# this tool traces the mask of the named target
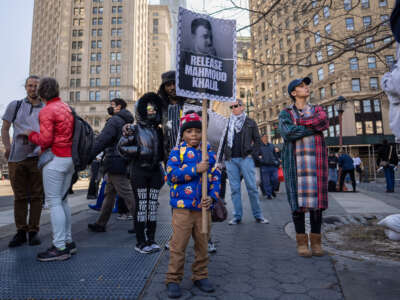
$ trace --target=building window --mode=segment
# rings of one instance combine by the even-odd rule
[[[350,66],[350,70],[355,71],[353,70],[358,70],[359,67],[358,62],[358,58],[356,57],[351,58],[349,60]]]
[[[90,80],[90,87],[95,87],[95,80],[96,79],[92,78]]]
[[[351,10],[352,8],[352,0],[344,0],[344,9],[347,10]]]
[[[355,100],[354,103],[354,109],[355,113],[361,113],[360,101]]]
[[[379,0],[379,7],[386,7],[387,5],[387,0]]]
[[[90,101],[94,101],[95,99],[95,92],[94,91],[90,91],[89,94],[89,99]]]
[[[97,61],[101,61],[102,55],[101,53],[97,53],[96,56],[97,57]]]
[[[364,100],[362,101],[363,107],[363,111],[364,113],[368,113],[372,112],[371,108],[371,104],[370,100]]]
[[[101,67],[102,66],[98,65],[96,67],[96,74],[100,74],[101,72]]]
[[[346,27],[347,30],[354,30],[354,18],[352,17],[348,18],[345,19]]]
[[[385,56],[385,60],[388,67],[392,67],[392,66],[394,63],[394,56],[392,55],[387,55],[389,56]]]
[[[375,120],[376,130],[376,134],[383,134],[382,120],[381,122],[381,120],[377,120],[376,122]]]
[[[317,51],[316,53],[316,57],[318,62],[322,61],[323,59],[322,51]]]
[[[373,37],[371,36],[372,37],[367,37],[365,40],[366,48],[374,48]]]
[[[389,22],[388,23],[389,17],[389,15],[385,14],[386,15],[381,15],[381,21],[383,26],[388,26]]]
[[[101,95],[100,91],[96,91],[95,94],[95,99],[96,101],[100,101],[101,99]]]
[[[367,27],[371,25],[372,21],[371,16],[364,16],[363,19],[363,23],[364,27]]]
[[[369,57],[367,58],[368,64],[368,68],[371,69],[375,69],[376,67],[376,57]]]
[[[96,48],[96,41],[91,41],[91,48],[94,49]]]
[[[318,25],[319,23],[319,15],[317,14],[315,14],[313,18],[313,21],[314,25]]]
[[[378,87],[378,78],[376,77],[371,77],[369,81],[370,88],[376,90],[374,89],[378,89],[379,85]]]
[[[330,92],[331,96],[336,96],[336,85],[335,83],[331,83],[330,86]]]
[[[391,43],[392,39],[392,37],[388,36],[390,37],[386,37],[383,42],[385,43],[383,44],[386,44]]]
[[[75,101],[80,101],[80,91],[76,91],[78,92],[75,92]]]
[[[366,121],[364,122],[365,128],[365,134],[374,134],[373,123],[373,121]]]
[[[320,42],[321,40],[320,32],[318,31],[314,34],[315,42],[316,44]]]
[[[325,18],[327,18],[331,15],[330,14],[329,6],[325,6],[323,9],[323,14]]]
[[[319,68],[317,72],[318,78],[318,80],[323,80],[324,78],[324,73],[323,68]]]
[[[356,122],[356,135],[363,135],[363,129],[362,122]]]
[[[364,8],[369,8],[370,6],[369,0],[361,0],[361,7]]]
[[[332,56],[334,54],[334,50],[332,45],[327,45],[327,52],[328,56]]]
[[[361,90],[360,83],[360,79],[358,78],[354,79],[353,77],[351,84],[352,82],[352,91],[355,92],[360,92]]]
[[[96,85],[98,88],[101,84],[101,82],[100,78],[96,78]]]
[[[74,92],[70,92],[69,95],[69,101],[72,102],[73,102],[75,98],[74,99],[75,93]]]
[[[381,108],[380,101],[379,99],[375,99],[374,101],[373,99],[374,108],[374,112],[381,112]]]
[[[355,43],[355,38],[348,38],[347,41],[347,45],[351,48],[353,48]]]
[[[325,88],[323,87],[319,89],[320,97],[320,99],[324,99],[325,97]]]
[[[335,71],[335,67],[334,63],[330,63],[329,65],[328,63],[328,74],[333,74]]]
[[[332,33],[331,28],[331,24],[327,24],[325,27],[325,31],[328,35]]]
[[[99,40],[97,42],[97,48],[102,48],[102,42],[103,41]]]

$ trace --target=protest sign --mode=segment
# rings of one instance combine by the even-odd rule
[[[203,99],[232,102],[236,100],[236,21],[212,18],[207,15],[195,13],[179,7],[177,47],[177,53],[176,92],[178,96],[197,99]]]

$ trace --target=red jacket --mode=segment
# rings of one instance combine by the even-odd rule
[[[49,100],[39,114],[40,129],[40,133],[35,132],[31,132],[28,138],[33,143],[40,146],[42,151],[43,151],[51,147],[52,152],[57,156],[62,157],[72,157],[72,142],[74,126],[74,118],[68,105],[61,101],[61,98],[57,97]]]

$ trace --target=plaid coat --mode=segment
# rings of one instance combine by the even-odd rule
[[[279,127],[280,133],[284,140],[282,152],[282,163],[287,193],[288,200],[292,210],[293,211],[312,209],[326,209],[328,205],[327,186],[328,170],[327,153],[322,131],[328,128],[329,124],[327,116],[325,112],[321,106],[312,106],[311,108],[314,112],[313,116],[304,118],[299,116],[295,106],[291,106],[282,111],[279,116]],[[317,202],[311,206],[305,207],[299,205],[298,188],[298,179],[297,172],[298,172],[296,152],[296,141],[310,136],[314,136],[315,150],[315,156],[317,184]]]

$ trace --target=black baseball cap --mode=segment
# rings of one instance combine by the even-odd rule
[[[303,82],[307,85],[309,85],[311,83],[311,79],[309,77],[305,77],[303,78],[295,79],[290,82],[288,86],[288,93],[291,98],[294,99],[294,98],[291,94],[292,91]]]

